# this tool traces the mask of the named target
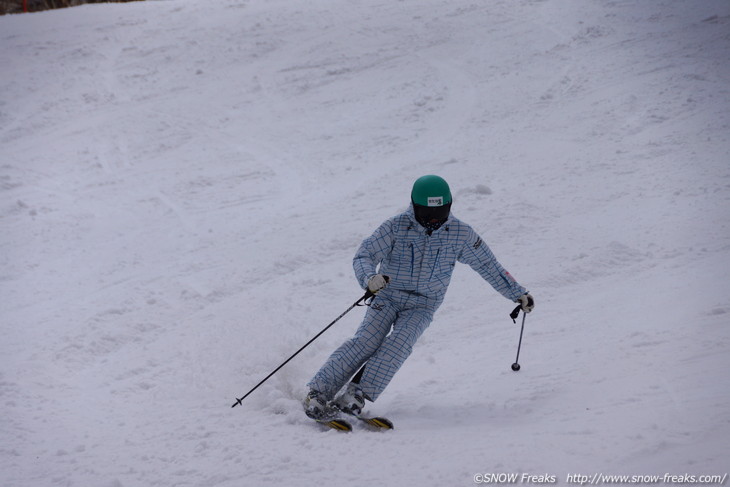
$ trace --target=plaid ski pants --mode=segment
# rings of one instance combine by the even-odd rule
[[[433,316],[441,301],[418,294],[403,291],[386,289],[378,294],[370,305],[362,322],[354,335],[333,352],[326,362],[307,385],[323,394],[327,399],[332,400],[337,393],[365,363],[365,368],[359,383],[366,397],[372,401],[376,400],[411,353],[413,347],[420,336],[431,323]]]

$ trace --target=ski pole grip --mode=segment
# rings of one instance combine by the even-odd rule
[[[520,310],[522,309],[522,305],[520,303],[510,314],[510,318],[514,321],[512,322],[516,323],[516,320],[519,315]]]
[[[362,299],[366,300],[371,298],[375,296],[380,290],[373,292],[368,288],[365,294]],[[384,281],[385,279],[386,284],[390,282],[390,277],[386,275],[383,275]]]

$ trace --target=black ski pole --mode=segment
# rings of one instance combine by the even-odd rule
[[[231,406],[232,408],[242,404],[242,401],[258,388],[296,356],[344,316],[355,307],[359,305],[362,302],[375,295],[371,291],[367,290],[365,294],[347,309],[315,336],[286,360],[242,397],[237,399],[235,403]]]
[[[527,313],[523,312],[523,317],[521,327],[520,335],[518,345],[517,354],[515,362],[512,364],[511,369],[516,372],[520,370],[521,367],[519,363],[519,357],[524,329],[526,314]],[[514,309],[510,316],[513,320],[516,324],[516,319],[518,315],[521,308],[521,305]]]

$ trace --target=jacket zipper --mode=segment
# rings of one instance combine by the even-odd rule
[[[440,251],[438,248],[431,271],[431,273],[429,277],[429,281],[432,279],[436,268],[437,268],[439,259]]]

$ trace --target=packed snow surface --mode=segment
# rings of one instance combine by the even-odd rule
[[[0,17],[0,486],[469,486],[486,474],[531,474],[568,485],[569,474],[726,475],[730,413],[730,1],[494,0],[306,0],[165,0],[101,5]],[[513,307],[467,266],[457,266],[446,300],[403,368],[370,412],[390,417],[397,429],[389,432],[324,430],[301,414],[306,381],[360,322],[364,308],[354,309],[240,405],[232,404],[361,296],[350,263],[359,242],[387,218],[407,208],[412,181],[424,174],[440,174],[452,185],[455,214],[477,230],[507,269],[535,296],[537,307],[526,319],[518,373],[512,372],[520,328],[507,317]]]

